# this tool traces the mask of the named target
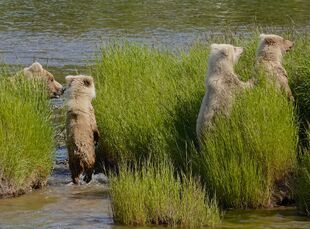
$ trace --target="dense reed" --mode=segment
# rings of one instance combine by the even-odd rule
[[[0,192],[0,196],[15,195],[22,193],[32,188],[36,188],[42,186],[46,181],[47,177],[50,173],[52,168],[54,143],[52,126],[50,120],[50,114],[49,102],[46,95],[44,86],[38,82],[24,80],[23,77],[6,78],[4,73],[0,80],[1,87],[0,96]]]
[[[205,195],[205,191],[199,183],[193,179],[185,176],[175,176],[174,170],[172,165],[167,163],[160,163],[158,166],[147,163],[142,165],[142,170],[124,165],[120,166],[119,174],[110,176],[110,183],[113,215],[115,222],[123,224],[132,225],[157,224],[179,225],[196,228],[208,225],[214,225],[220,222],[220,215],[217,203],[213,200],[209,200]]]

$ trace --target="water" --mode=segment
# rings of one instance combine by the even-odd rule
[[[91,184],[79,186],[70,185],[70,175],[67,164],[66,148],[59,148],[56,152],[56,160],[53,173],[48,180],[48,186],[44,188],[16,198],[0,200],[0,228],[86,228],[98,228],[121,229],[126,229],[130,228],[143,229],[151,228],[156,229],[163,229],[163,226],[130,227],[118,225],[113,223],[107,180],[104,175],[95,175]],[[235,210],[226,212],[223,222],[223,224],[215,228],[236,229],[264,228],[287,229],[297,228],[306,229],[310,227],[310,219],[305,217],[296,216],[296,209],[292,208],[279,208],[270,210],[245,210],[239,211]]]
[[[50,66],[65,67],[63,73],[67,74],[66,69],[71,70],[92,62],[96,52],[104,43],[110,40],[129,40],[157,46],[162,45],[170,47],[178,47],[186,45],[208,34],[217,34],[227,27],[231,30],[238,33],[248,33],[251,26],[273,27],[277,30],[282,30],[292,26],[296,29],[303,30],[309,30],[310,24],[310,0],[304,0],[214,0],[198,0],[194,1],[184,0],[148,0],[144,1],[134,0],[129,1],[121,0],[98,0],[80,1],[66,0],[34,1],[12,0],[0,0],[0,54],[6,63],[29,65],[34,59]]]
[[[64,82],[64,75],[86,72],[85,66],[92,63],[100,47],[111,40],[128,40],[154,46],[172,48],[185,46],[200,38],[208,38],[210,34],[216,35],[228,29],[239,34],[247,34],[251,32],[253,27],[260,26],[262,32],[272,27],[275,31],[282,31],[292,27],[297,30],[304,31],[310,31],[310,0],[304,0],[199,0],[149,0],[143,1],[133,0],[129,1],[93,0],[86,1],[58,0],[25,1],[19,0],[0,0],[0,56],[4,62],[13,65],[30,65],[35,59],[47,67],[60,82]],[[17,198],[0,200],[0,228],[131,228],[113,224],[107,181],[103,175],[96,175],[90,185],[77,186],[71,186],[66,154],[66,149],[62,147],[63,143],[59,140],[59,147],[56,153],[55,169],[49,179],[47,187]],[[297,216],[294,208],[282,208],[270,210],[229,211],[225,215],[221,228],[310,228],[310,222],[308,218]],[[56,121],[62,122],[63,118],[61,110],[56,109]],[[62,100],[52,102],[57,107],[62,106]],[[56,129],[61,132],[62,125],[58,125]],[[150,228],[164,228],[157,226]]]
[[[163,229],[163,226],[128,227],[113,224],[112,213],[108,189],[107,178],[103,175],[94,175],[93,179],[90,184],[86,185],[76,186],[70,184],[70,174],[67,163],[67,153],[66,148],[60,147],[56,152],[55,157],[56,159],[53,172],[48,181],[48,186],[44,188],[16,198],[8,199],[0,199],[0,228],[83,228],[81,229],[92,228],[127,229],[129,228],[142,229],[154,228],[152,229]],[[269,210],[237,210],[225,212],[223,224],[215,228],[232,229],[268,228],[283,229],[290,229],[295,228],[306,229],[310,227],[310,219],[305,217],[297,216],[295,208],[280,208]]]

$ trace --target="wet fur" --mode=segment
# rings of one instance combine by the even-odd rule
[[[69,161],[69,166],[71,173],[73,183],[78,184],[80,183],[79,177],[83,173],[85,173],[84,180],[87,183],[91,181],[96,157],[95,154],[95,146],[98,141],[99,137],[94,111],[91,101],[94,96],[95,90],[93,86],[93,79],[88,76],[78,76],[76,77],[66,78],[68,85],[68,96],[69,96],[67,104],[68,109],[67,112],[66,126],[67,134],[67,142]],[[85,79],[91,81],[92,85],[89,89],[84,84]]]

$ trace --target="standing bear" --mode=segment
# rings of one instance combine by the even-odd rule
[[[31,66],[24,68],[23,72],[25,77],[28,79],[33,80],[39,80],[43,82],[46,86],[48,90],[49,96],[51,98],[59,97],[64,91],[64,89],[61,84],[57,82],[52,74],[43,68],[41,64],[37,62],[34,62]]]
[[[99,137],[99,133],[97,127],[94,110],[91,102],[95,95],[95,90],[93,78],[89,76],[80,75],[76,76],[66,76],[67,88],[67,116],[66,121],[67,143],[69,162],[69,166],[71,173],[73,184],[80,184],[80,175],[84,173],[84,180],[87,184],[91,181],[95,162],[95,145],[97,144]]]
[[[264,70],[269,81],[273,82],[276,88],[284,91],[287,95],[290,100],[294,100],[290,87],[289,88],[287,73],[282,64],[282,60],[284,55],[287,51],[291,50],[293,46],[293,42],[286,40],[280,36],[272,34],[260,34],[260,42],[256,52],[256,64]]]
[[[243,52],[243,48],[227,44],[212,44],[208,64],[208,69],[206,79],[206,92],[202,101],[196,124],[196,131],[199,142],[201,142],[201,139],[206,131],[211,128],[215,117],[219,114],[228,115],[231,109],[235,93],[244,89],[253,87],[254,81],[250,80],[247,82],[242,82],[234,72],[234,65],[238,62],[239,58]]]

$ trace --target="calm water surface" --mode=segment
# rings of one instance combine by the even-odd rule
[[[138,0],[125,1],[101,0],[75,1],[71,0],[34,0],[30,1],[16,0],[0,0],[0,54],[7,63],[28,65],[34,60],[38,60],[45,64],[53,66],[75,66],[88,64],[94,57],[95,53],[102,44],[109,40],[129,40],[154,45],[162,45],[170,47],[178,47],[186,45],[208,34],[216,34],[227,29],[241,33],[248,33],[251,26],[273,27],[277,30],[285,30],[289,26],[301,30],[310,30],[310,0],[304,0],[195,0]]]
[[[275,31],[282,31],[292,27],[297,30],[304,31],[310,31],[310,0],[304,0],[204,0],[191,1],[179,0],[147,0],[143,1],[133,0],[129,1],[97,0],[80,1],[66,0],[34,0],[30,1],[14,0],[0,0],[0,56],[5,63],[13,64],[29,65],[35,60],[49,66],[49,70],[62,82],[65,75],[86,71],[85,66],[92,63],[99,48],[111,40],[126,40],[138,42],[149,45],[172,48],[185,46],[200,38],[207,38],[210,34],[214,35],[219,34],[227,29],[240,34],[247,34],[251,32],[253,27],[259,26],[263,32],[271,28]],[[106,178],[102,175],[96,175],[91,184],[77,187],[68,185],[70,181],[69,173],[66,162],[66,148],[59,148],[56,153],[55,168],[46,188],[17,198],[0,200],[0,228],[103,228],[124,229],[128,227],[114,225],[111,215],[111,209]],[[226,213],[222,225],[218,228],[310,228],[310,220],[296,215],[295,209],[289,209],[237,211],[230,211]],[[164,228],[162,227],[142,227],[147,228]]]

